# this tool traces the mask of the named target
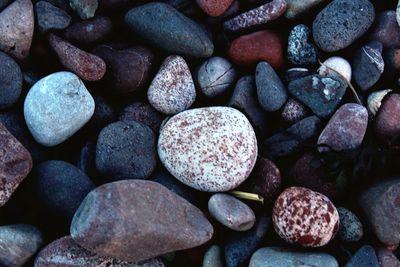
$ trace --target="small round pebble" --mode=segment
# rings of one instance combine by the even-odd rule
[[[22,89],[22,85],[23,81],[21,69],[14,59],[2,52],[0,52],[0,110],[3,109],[12,107],[18,100],[20,96]]]
[[[306,117],[309,113],[307,109],[303,104],[296,100],[292,98],[291,98],[284,104],[281,115],[284,121],[285,121],[292,124],[297,122],[301,120]]]
[[[219,246],[218,245],[214,245],[210,247],[204,255],[202,267],[223,267],[224,265],[221,256],[221,250]]]
[[[339,236],[342,241],[347,242],[356,242],[360,240],[363,236],[363,227],[360,221],[356,215],[354,213],[347,209],[342,207],[338,207],[337,209],[339,214],[340,219]]]
[[[344,58],[335,56],[335,57],[328,58],[328,59],[323,62],[321,67],[319,69],[319,74],[321,75],[328,76],[334,76],[338,77],[342,76],[349,82],[351,81],[352,73],[352,71],[350,63],[345,59]],[[340,75],[337,74],[339,73]]]
[[[318,56],[316,48],[312,42],[311,33],[310,29],[304,24],[299,24],[293,28],[289,35],[288,42],[287,55],[288,59],[292,64],[297,65],[312,65],[317,63]]]

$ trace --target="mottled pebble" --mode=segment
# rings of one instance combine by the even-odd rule
[[[356,242],[360,240],[363,236],[363,227],[360,221],[356,215],[351,211],[347,209],[342,207],[338,207],[338,210],[340,219],[339,236],[342,241],[347,242]]]
[[[292,98],[289,98],[287,102],[284,105],[282,109],[281,118],[282,116],[283,120],[291,124],[293,124],[303,119],[309,115],[309,111],[307,109],[303,104],[296,100]]]
[[[295,65],[313,65],[317,63],[318,57],[316,48],[312,42],[311,33],[310,29],[304,24],[299,24],[293,28],[289,35],[288,40],[287,57],[290,62]]]

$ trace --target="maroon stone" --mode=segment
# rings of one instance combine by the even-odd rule
[[[309,113],[306,107],[301,103],[295,99],[291,98],[285,104],[282,111],[281,115],[283,119],[287,122],[292,124],[295,123],[308,116]]]
[[[394,254],[390,251],[384,248],[380,248],[377,252],[377,256],[380,264],[381,264],[381,267],[400,267],[400,262]]]
[[[70,41],[84,44],[88,44],[97,42],[103,39],[111,33],[113,29],[113,26],[110,18],[103,16],[98,16],[92,19],[81,21],[75,23],[70,26],[64,31],[64,35],[66,39]]]
[[[393,10],[387,10],[382,12],[377,16],[376,20],[375,25],[370,38],[373,40],[381,42],[385,48],[398,48],[400,45],[400,28],[396,20],[396,12]]]
[[[378,113],[375,119],[375,131],[381,136],[385,139],[389,140],[394,137],[400,134],[400,94],[390,94],[385,97],[382,101],[381,107],[379,108]]]
[[[123,109],[123,110],[119,115],[119,120],[124,121],[129,121],[131,120],[139,122],[148,126],[152,129],[154,133],[158,133],[161,124],[163,119],[161,114],[150,105],[143,102],[134,102]]]
[[[202,10],[209,15],[214,17],[222,15],[229,7],[232,4],[233,0],[196,0],[197,3]]]

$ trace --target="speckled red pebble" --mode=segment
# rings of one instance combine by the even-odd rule
[[[303,187],[291,187],[283,191],[274,204],[272,216],[274,228],[281,238],[289,243],[301,245],[305,247],[320,247],[325,245],[333,239],[339,228],[339,217],[337,209],[333,204],[326,196]]]
[[[244,66],[253,66],[259,62],[264,60],[268,62],[272,67],[279,69],[283,68],[284,62],[283,47],[284,47],[282,39],[275,32],[268,30],[264,30],[241,36],[234,40],[231,44],[229,50],[229,56],[233,62],[239,65]]]
[[[213,17],[222,15],[229,7],[232,4],[233,0],[197,0],[196,2],[202,10],[210,16],[214,16]]]

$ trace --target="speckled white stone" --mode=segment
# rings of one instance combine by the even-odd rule
[[[198,190],[216,192],[228,191],[236,187],[248,177],[255,164],[257,156],[257,142],[255,133],[249,121],[242,113],[235,109],[227,107],[207,107],[184,111],[172,117],[161,129],[158,144],[158,153],[161,161],[170,173],[183,183]]]
[[[332,69],[336,71],[346,78],[347,82],[351,82],[352,71],[350,63],[345,59],[341,57],[335,57],[337,56],[329,58],[328,59],[324,61],[322,66],[319,69],[319,74],[322,75],[326,75],[339,76],[335,72],[330,69]]]
[[[63,142],[75,133],[88,122],[94,112],[95,106],[94,100],[79,77],[70,72],[57,72],[44,77],[32,86],[27,95],[24,104],[24,112],[25,120],[30,131],[37,142],[45,146],[54,146]]]

